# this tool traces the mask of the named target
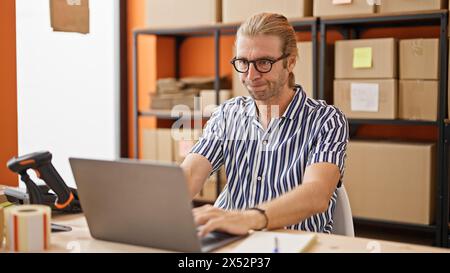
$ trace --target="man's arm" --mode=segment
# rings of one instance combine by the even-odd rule
[[[265,209],[269,220],[267,229],[276,229],[298,223],[316,214],[323,213],[328,209],[329,203],[339,181],[340,175],[338,166],[330,163],[317,163],[307,167],[305,173],[302,185],[282,196],[267,203],[261,205],[260,208]]]
[[[300,222],[316,214],[321,213],[327,210],[331,197],[337,186],[340,176],[339,169],[337,165],[329,163],[317,163],[307,167],[305,173],[302,185],[282,196],[259,206],[259,208],[265,209],[269,221],[266,229],[276,229],[295,224]],[[236,234],[245,234],[250,230],[263,228],[266,224],[266,218],[260,213],[253,210],[227,212],[220,209],[209,206],[194,209],[194,215],[198,225],[204,225],[198,235],[203,236],[214,230],[220,230]]]
[[[185,159],[181,165],[180,165],[184,172],[186,177],[191,198],[193,198],[199,193],[210,174],[212,170],[212,166],[210,162],[203,156],[198,154],[190,153]]]

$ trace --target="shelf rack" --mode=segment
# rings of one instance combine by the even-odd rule
[[[325,67],[326,63],[327,32],[331,29],[339,31],[344,39],[358,39],[364,30],[376,28],[395,27],[428,26],[440,26],[439,43],[440,72],[438,104],[438,118],[437,122],[417,121],[395,120],[349,120],[350,127],[358,126],[368,124],[399,125],[413,125],[411,126],[425,125],[434,126],[438,128],[436,172],[437,176],[436,191],[436,225],[418,225],[398,223],[392,223],[385,221],[377,221],[369,219],[361,219],[355,218],[355,222],[380,224],[383,223],[387,226],[396,228],[420,230],[435,233],[435,246],[448,246],[450,239],[448,235],[449,202],[448,183],[448,153],[447,140],[449,136],[448,127],[445,122],[447,114],[448,46],[448,10],[439,10],[416,13],[377,14],[369,15],[348,17],[324,17],[320,19],[320,40],[319,65],[320,69],[319,78],[319,98],[325,99],[327,95],[325,91],[325,82],[330,75],[326,75]],[[355,132],[355,127],[350,129]]]

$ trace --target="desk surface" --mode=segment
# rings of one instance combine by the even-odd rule
[[[93,239],[89,232],[86,221],[83,215],[64,215],[53,220],[54,223],[72,226],[72,232],[54,233],[52,235],[51,248],[50,252],[148,252],[169,252],[162,250],[123,244],[104,241]],[[335,235],[317,234],[317,241],[306,251],[313,253],[345,253],[351,252],[364,253],[379,252],[383,253],[398,252],[446,252],[450,253],[447,249],[422,246],[392,242],[359,238],[353,238]],[[239,243],[239,241],[218,250],[218,252],[231,252]],[[280,232],[302,233],[298,231],[291,231],[283,230]]]

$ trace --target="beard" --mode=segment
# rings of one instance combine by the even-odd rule
[[[283,74],[276,80],[271,81],[269,80],[263,79],[253,82],[244,80],[243,83],[250,95],[254,100],[261,101],[269,101],[278,98],[279,95],[287,81],[287,77]]]

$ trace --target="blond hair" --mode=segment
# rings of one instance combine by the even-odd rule
[[[249,18],[238,28],[236,41],[241,36],[253,37],[259,35],[270,35],[279,37],[281,41],[281,52],[286,55],[298,57],[298,53],[296,36],[294,28],[289,23],[286,17],[282,15],[273,13],[260,13]],[[295,87],[295,77],[292,71],[289,75],[289,87]],[[284,67],[287,67],[286,58],[283,62]]]

